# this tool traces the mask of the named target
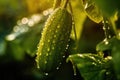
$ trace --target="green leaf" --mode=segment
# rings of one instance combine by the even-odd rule
[[[25,55],[24,51],[19,43],[19,40],[15,40],[8,42],[9,48],[8,46],[9,50],[8,48],[9,52],[6,53],[10,53],[8,54],[14,59],[20,61],[24,59]]]
[[[96,49],[98,51],[99,51],[112,50],[114,46],[117,46],[116,41],[118,40],[115,36],[109,39],[106,39],[106,38],[101,42],[97,44]],[[118,42],[118,44],[119,44],[119,43]]]
[[[112,48],[112,42],[111,44],[110,40],[104,39],[103,41],[98,44],[97,43],[96,50],[99,51],[103,51],[108,50]]]
[[[99,9],[103,12],[101,13],[108,17],[112,16],[112,14],[113,16],[116,11],[118,6],[117,5],[119,2],[119,0],[113,1],[115,0],[94,0]]]
[[[115,71],[117,75],[118,80],[120,79],[120,39],[119,38],[120,36],[115,37],[117,36],[114,37],[110,39],[106,41],[108,42],[104,41],[102,41],[102,42],[98,44],[96,49],[98,50],[96,51],[101,51],[110,50],[112,55],[113,60],[112,58],[113,62]],[[107,44],[106,45],[106,43],[107,43]]]
[[[73,22],[74,20],[73,24],[74,22],[73,26],[74,24],[73,28],[74,28],[75,25],[75,31],[76,29],[75,33],[76,31],[76,35],[75,37],[74,29],[73,30],[72,28],[71,34],[70,38],[71,36],[71,38],[69,46],[69,53],[71,54],[73,54],[71,53],[76,54],[77,50],[77,48],[79,45],[78,46],[79,42],[79,39],[81,39],[81,36],[84,25],[84,21],[85,21],[87,16],[86,15],[84,12],[84,7],[83,9],[82,1],[80,0],[71,0],[70,3],[71,1],[72,10],[73,14],[72,12],[73,18],[74,19]],[[74,38],[77,37],[77,40]]]
[[[108,58],[105,59],[98,55],[94,54],[93,54],[87,53],[89,54],[80,54],[70,55],[67,59],[68,62],[69,60],[74,64],[72,65],[77,66],[78,69],[84,79],[85,80],[112,80],[114,79],[109,76],[111,76],[111,72],[109,71],[109,67],[113,68],[111,66],[111,58],[112,57]],[[108,75],[109,77],[112,79],[108,79]],[[105,73],[110,73],[108,74]]]
[[[112,49],[112,54],[114,66],[117,76],[118,80],[120,79],[120,40],[116,38],[114,38],[113,41],[114,45]]]
[[[74,20],[75,23],[73,24],[75,24],[76,34],[78,41],[80,39],[82,32],[84,25],[83,27],[84,22],[86,19],[86,14],[84,14],[84,10],[81,0],[71,0],[72,10],[73,13],[72,13]],[[73,29],[72,32],[71,38],[75,40],[75,37]]]
[[[35,56],[37,48],[38,42],[39,44],[39,39],[40,39],[43,26],[42,22],[41,24],[39,24],[33,28],[28,31],[28,32],[23,35],[23,40],[22,38],[21,43],[22,45],[24,50],[31,56]]]
[[[100,23],[103,19],[103,18],[99,9],[95,4],[93,1],[94,0],[83,0],[83,3],[85,11],[88,17],[93,21],[97,23]]]

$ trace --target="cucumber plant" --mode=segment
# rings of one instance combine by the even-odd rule
[[[51,11],[51,7],[47,13],[46,14],[46,10],[41,13],[43,15],[39,15],[39,19],[38,18],[38,17],[33,18],[33,15],[29,18],[24,17],[24,18],[18,21],[16,26],[13,29],[12,36],[11,34],[7,36],[6,37],[7,44],[3,41],[3,37],[0,43],[0,52],[2,56],[4,52],[5,53],[10,53],[5,55],[5,62],[9,61],[9,57],[7,61],[6,55],[12,55],[11,57],[15,58],[17,60],[22,60],[26,58],[26,54],[24,53],[28,53],[27,56],[34,58],[34,56],[37,64],[37,67],[33,65],[30,72],[33,72],[33,74],[36,78],[36,71],[37,73],[37,79],[39,76],[40,80],[74,80],[88,80],[120,80],[120,58],[119,60],[120,54],[120,32],[119,28],[120,24],[119,23],[120,15],[119,13],[120,9],[119,4],[120,6],[120,2],[119,0],[113,1],[115,0],[106,1],[108,0],[54,0],[52,12]],[[33,22],[37,20],[39,20],[39,25],[39,27],[37,22]],[[86,25],[89,30],[85,31]],[[93,50],[93,44],[94,46],[94,52],[92,52],[91,47]],[[103,32],[102,32],[97,29],[101,28]],[[102,39],[98,37],[102,34]],[[96,43],[96,40],[102,41],[97,43]],[[43,0],[43,3],[44,2],[48,1],[48,0]],[[34,33],[31,36],[30,33]],[[49,0],[48,2],[53,2]],[[49,12],[50,14],[48,18],[48,16]],[[97,35],[97,39],[93,40],[95,39]],[[93,38],[91,39],[89,41],[89,38]],[[89,19],[90,22],[88,22],[88,19]],[[41,21],[40,23],[40,19],[42,19]],[[91,34],[93,35],[89,35],[89,33]],[[77,78],[75,77],[79,77],[79,79]],[[48,79],[51,78],[52,76],[52,79]],[[1,27],[0,30],[2,30]],[[33,70],[34,68],[35,72]],[[87,21],[88,23],[86,24]],[[83,45],[85,44],[86,46]],[[37,52],[36,50],[37,47]],[[6,49],[7,51],[4,50]],[[8,51],[10,50],[11,52]],[[45,75],[50,75],[48,76]]]

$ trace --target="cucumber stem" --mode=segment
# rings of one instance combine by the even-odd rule
[[[61,2],[61,0],[54,0],[53,9],[53,10],[58,7],[60,6]]]
[[[113,28],[112,30],[112,25],[110,25],[110,21],[105,17],[103,19],[103,29],[105,34],[105,38],[108,39],[109,39],[114,35],[115,35]]]
[[[69,0],[62,0],[63,4],[62,3],[62,8],[66,8],[67,6],[67,2],[68,4]]]
[[[72,20],[73,24],[72,23],[74,32],[75,39],[77,42],[77,36],[76,31],[74,18],[73,13],[72,6],[70,2],[69,1],[69,5],[72,16]]]

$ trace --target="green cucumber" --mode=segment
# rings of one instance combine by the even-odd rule
[[[64,8],[58,7],[60,8],[56,8],[51,15],[50,15],[45,24],[45,26],[43,30],[42,36],[40,40],[40,42],[38,46],[37,56],[36,59],[37,65],[40,71],[46,73],[52,72],[52,71],[56,70],[56,69],[62,61],[64,56],[66,55],[64,54],[69,40],[72,27],[72,17],[70,13]]]

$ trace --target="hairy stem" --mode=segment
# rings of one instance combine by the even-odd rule
[[[74,18],[73,13],[72,7],[70,1],[69,4],[70,10],[72,14],[73,19],[72,17],[72,21],[73,25],[72,23],[73,26],[74,34],[76,42],[77,40],[77,36],[76,31]]]
[[[69,1],[70,0],[62,0],[63,4],[62,2],[62,8],[66,8]]]
[[[61,0],[54,0],[53,9],[54,9],[60,6],[61,2]]]
[[[113,30],[111,26],[113,26],[109,23],[111,22],[106,18],[104,16],[103,21],[103,28],[105,35],[106,40],[107,39],[110,39],[114,34]]]

